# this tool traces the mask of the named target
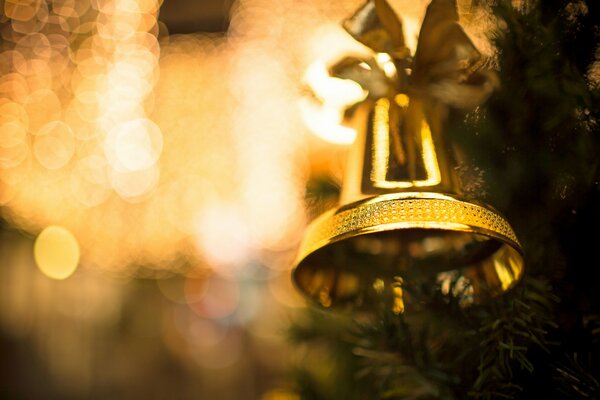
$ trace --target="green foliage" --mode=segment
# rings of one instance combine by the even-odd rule
[[[548,353],[547,329],[553,326],[551,309],[554,300],[548,285],[529,277],[520,287],[486,305],[463,309],[448,296],[434,296],[429,298],[421,309],[408,315],[397,315],[385,308],[375,318],[360,322],[352,322],[346,317],[312,310],[308,312],[303,323],[296,324],[290,332],[293,341],[308,344],[313,358],[332,362],[327,373],[320,380],[306,369],[299,373],[305,383],[311,378],[311,396],[305,398],[323,399],[362,398],[418,399],[461,399],[469,397],[489,399],[522,391],[522,387],[514,381],[515,370],[532,372],[534,366],[527,354],[532,347]],[[339,391],[333,393],[326,389],[319,393],[319,383],[331,384],[331,381],[346,382],[345,389],[351,388],[352,393],[362,395],[354,398]]]
[[[600,398],[600,300],[597,294],[598,282],[594,277],[598,256],[596,240],[600,216],[600,84],[592,79],[592,63],[597,62],[600,14],[600,2],[593,0],[583,1],[549,0],[533,2],[517,11],[507,0],[485,3],[499,19],[498,28],[491,33],[498,52],[497,62],[501,86],[486,105],[464,116],[455,114],[449,132],[462,149],[465,160],[484,174],[488,202],[502,211],[514,226],[525,248],[528,275],[518,287],[500,298],[465,310],[458,306],[458,299],[440,295],[436,289],[415,291],[424,305],[418,312],[397,315],[383,310],[367,321],[309,310],[302,321],[291,328],[291,338],[305,350],[303,366],[296,370],[298,391],[304,399],[515,399],[546,398],[555,399]],[[315,184],[310,189],[314,198],[331,198],[335,193],[331,186]]]

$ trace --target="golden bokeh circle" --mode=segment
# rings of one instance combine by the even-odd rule
[[[74,273],[79,263],[80,255],[79,245],[73,234],[65,228],[60,226],[52,225],[44,229],[38,236],[35,241],[34,248],[34,258],[37,265],[41,272],[50,278],[58,280],[66,279]]]

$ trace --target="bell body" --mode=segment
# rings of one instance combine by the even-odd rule
[[[363,102],[355,112],[354,123],[357,129],[357,138],[349,152],[339,207],[323,214],[310,224],[300,247],[293,278],[300,291],[322,307],[351,308],[369,308],[389,299],[394,311],[399,313],[419,301],[419,291],[426,288],[459,298],[459,303],[465,306],[503,292],[512,287],[522,275],[523,259],[518,241],[508,222],[490,207],[462,199],[451,146],[443,135],[446,118],[446,107],[402,94]]]
[[[410,100],[407,95],[399,94],[392,99],[382,98],[375,101],[367,101],[360,105],[353,119],[353,123],[358,129],[357,139],[350,151],[340,201],[342,205],[373,196],[401,192],[432,192],[459,195],[461,190],[454,168],[453,150],[444,141],[442,133],[443,123],[446,117],[446,108],[442,106],[425,108],[424,102],[418,99]]]

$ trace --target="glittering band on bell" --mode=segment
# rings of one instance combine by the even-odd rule
[[[523,274],[523,258],[520,245],[509,223],[491,207],[461,198],[461,189],[455,173],[453,153],[442,134],[445,120],[445,108],[402,94],[366,101],[360,105],[356,115],[357,139],[350,151],[339,207],[323,214],[311,223],[301,244],[292,279],[302,293],[322,307],[353,308],[366,308],[386,297],[392,299],[394,311],[400,313],[412,302],[410,288],[426,285],[445,294],[460,296],[460,304],[468,305],[509,290]]]

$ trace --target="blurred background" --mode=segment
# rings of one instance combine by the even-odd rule
[[[304,305],[291,284],[289,272],[304,227],[314,213],[314,201],[305,199],[305,187],[310,178],[322,176],[339,182],[347,146],[353,140],[354,130],[340,124],[344,106],[362,93],[354,84],[327,77],[326,64],[344,54],[368,52],[341,29],[340,22],[363,3],[357,0],[37,0],[0,0],[0,398],[144,398],[287,399],[285,371],[299,353],[286,345],[285,326]],[[427,0],[391,2],[404,18],[405,34],[413,49]],[[481,50],[485,51],[485,17],[471,10],[471,1],[458,1],[462,19]]]

